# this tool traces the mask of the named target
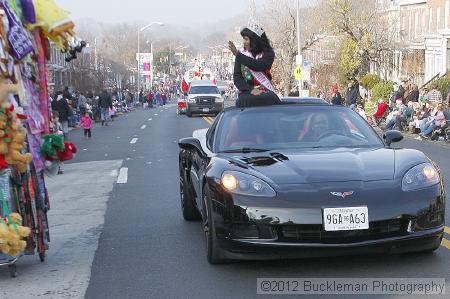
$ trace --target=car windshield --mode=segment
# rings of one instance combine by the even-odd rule
[[[219,91],[217,87],[215,86],[192,86],[189,91],[189,94],[219,94]]]
[[[270,150],[311,148],[362,147],[379,147],[383,145],[380,139],[367,122],[355,112],[347,108],[330,106],[281,105],[277,106],[253,108],[242,110],[230,110],[224,113],[217,130],[216,141],[216,151],[221,152],[230,152],[250,148]]]

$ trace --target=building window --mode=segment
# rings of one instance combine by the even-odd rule
[[[410,14],[408,17],[408,34],[411,39],[412,22],[412,18]]]
[[[449,17],[450,11],[450,0],[447,0],[445,4],[445,26],[447,29],[450,28],[449,19],[450,15]]]
[[[431,32],[432,30],[433,16],[433,12],[432,8],[429,8],[429,26],[428,31]]]
[[[406,27],[405,22],[405,18],[403,15],[402,20],[402,29],[404,32],[405,29],[405,25]]]
[[[424,10],[422,14],[422,24],[421,22],[422,33],[425,33],[426,31],[426,10]]]
[[[440,29],[440,7],[437,7],[436,12],[436,30]]]
[[[419,16],[419,13],[417,12],[415,13],[414,24],[414,36],[417,37],[418,33]]]

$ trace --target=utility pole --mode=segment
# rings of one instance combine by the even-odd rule
[[[300,0],[297,0],[297,16],[296,20],[297,34],[297,50],[298,54],[296,60],[297,67],[302,67],[303,65],[303,58],[301,54],[300,37]],[[298,88],[299,96],[300,98],[303,94],[303,81],[301,78],[298,82]]]

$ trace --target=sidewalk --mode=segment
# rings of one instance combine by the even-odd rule
[[[70,164],[64,165],[64,174],[45,178],[50,198],[51,209],[48,214],[50,229],[50,243],[46,261],[41,263],[38,256],[23,256],[17,264],[18,278],[11,279],[7,268],[0,268],[0,298],[17,299],[28,298],[61,298],[66,297],[83,298],[89,282],[92,263],[104,221],[107,200],[117,177],[119,168],[122,164],[122,160],[113,160]]]

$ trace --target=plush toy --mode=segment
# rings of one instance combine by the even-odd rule
[[[62,151],[57,151],[57,153],[56,153],[58,157],[61,162],[72,160],[74,155],[75,154],[77,153],[77,149],[75,145],[73,143],[69,142],[64,142],[64,150]]]
[[[40,26],[46,37],[55,43],[56,48],[62,51],[62,52],[70,54],[65,58],[68,62],[76,58],[76,53],[81,52],[84,47],[86,47],[87,43],[76,36],[74,29],[75,26],[69,16],[69,12],[62,9],[55,4],[54,0],[32,0],[34,7],[36,19],[36,26]]]
[[[57,151],[61,152],[64,151],[65,147],[63,142],[63,138],[61,136],[55,135],[50,134],[43,137],[44,142],[43,143],[41,149],[41,153],[47,161],[52,161],[57,158]]]
[[[11,119],[9,114],[6,109],[0,107],[0,155],[5,155],[8,151],[8,146],[7,142],[9,142],[9,137],[7,128],[10,123]]]
[[[30,233],[30,228],[22,226],[22,217],[17,213],[13,213],[7,218],[0,220],[0,251],[5,254],[13,256],[17,256],[22,251],[26,248],[26,241],[20,239],[27,237]]]
[[[26,134],[22,128],[16,130],[11,129],[11,141],[9,144],[8,152],[5,156],[5,161],[9,164],[16,165],[22,163],[29,164],[32,160],[32,156],[30,153],[22,154],[21,152],[25,146],[25,142]]]
[[[37,26],[40,26],[43,30],[46,36],[54,42],[55,42],[57,48],[62,49],[68,46],[69,41],[70,37],[76,36],[73,30],[75,26],[69,16],[69,13],[61,8],[52,0],[33,0],[37,23]]]
[[[15,223],[17,227],[13,227],[10,223],[10,230],[12,227],[18,232],[19,236],[23,238],[28,236],[30,233],[30,229],[31,228],[22,226],[23,221],[21,215],[17,213],[12,213],[11,212],[10,217],[13,223]]]
[[[4,103],[4,102],[8,100],[8,94],[17,94],[19,91],[19,85],[17,84],[12,84],[8,83],[4,77],[0,77],[0,102]]]

